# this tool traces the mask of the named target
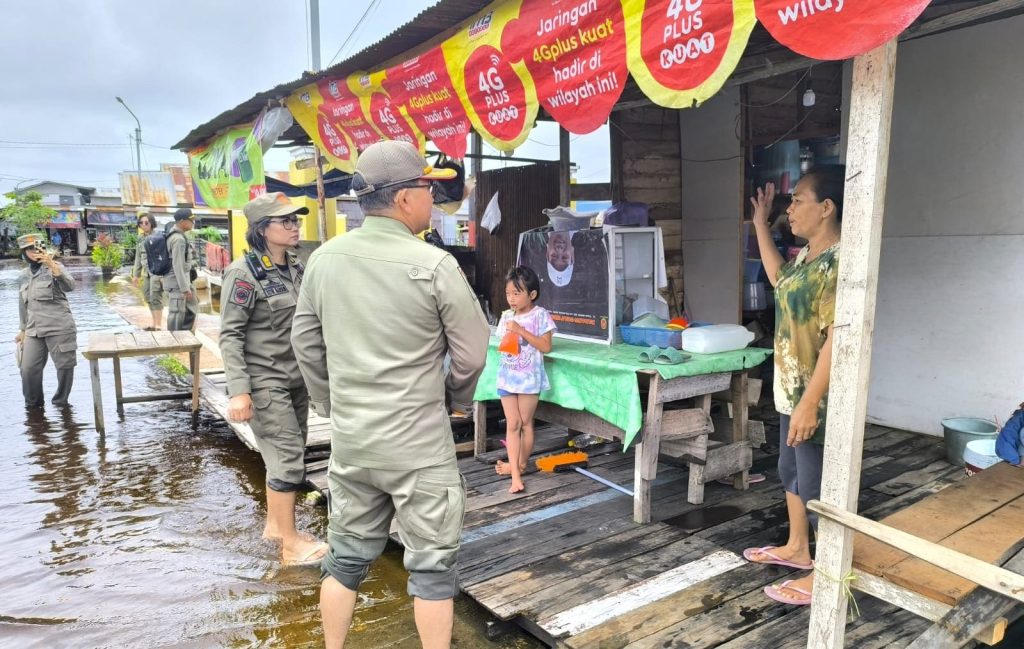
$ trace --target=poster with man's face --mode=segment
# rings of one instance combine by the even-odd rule
[[[537,230],[521,233],[519,243],[518,264],[532,269],[538,276],[540,283],[540,293],[536,303],[550,312],[560,334],[608,341],[609,335],[608,254],[602,230],[598,228],[573,231],[553,231]]]

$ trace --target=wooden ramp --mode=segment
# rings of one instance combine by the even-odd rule
[[[327,488],[327,466],[330,453],[331,433],[330,419],[317,416],[310,411],[308,422],[308,433],[305,460],[307,472],[307,480],[319,490],[326,494]],[[200,398],[207,407],[228,424],[245,445],[254,451],[258,452],[255,438],[249,424],[230,421],[227,416],[228,402],[225,386],[225,377],[222,369],[203,371],[201,381]],[[471,454],[473,446],[472,437],[473,433],[472,420],[452,419],[451,423],[456,440],[457,452]],[[490,414],[493,418],[497,418],[497,410]]]
[[[696,648],[806,647],[808,610],[776,604],[761,593],[764,586],[795,574],[789,569],[748,564],[740,558],[743,548],[784,542],[786,531],[785,503],[775,469],[776,456],[756,452],[754,470],[765,473],[769,479],[742,492],[718,483],[709,483],[703,505],[686,502],[687,470],[663,462],[653,492],[653,522],[642,526],[632,521],[632,500],[579,474],[527,474],[525,495],[508,495],[507,480],[496,475],[492,463],[504,452],[494,451],[483,456],[459,460],[470,489],[459,566],[462,591],[500,619],[516,622],[551,646],[579,648]],[[880,518],[960,480],[964,471],[945,462],[942,440],[874,426],[868,426],[860,508],[869,517]],[[927,620],[858,593],[862,616],[850,624],[848,646],[898,648],[907,644],[927,627]],[[591,471],[629,487],[633,476],[633,454],[611,450],[591,458]],[[564,448],[565,429],[548,428],[538,431],[537,455]]]

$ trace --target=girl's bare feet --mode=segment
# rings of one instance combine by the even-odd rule
[[[521,492],[525,489],[525,487],[521,479],[513,478],[511,485],[509,489],[509,493],[513,494]]]

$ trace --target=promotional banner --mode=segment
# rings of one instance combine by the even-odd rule
[[[518,19],[512,20],[502,33],[502,48],[511,61],[524,61],[532,77],[538,99],[548,113],[568,131],[579,134],[591,133],[604,123],[621,94],[627,78],[626,41],[625,23],[620,0],[523,0]]]
[[[755,22],[752,0],[622,0],[626,18],[629,70],[643,92],[658,105],[673,108],[688,108],[705,101],[718,92],[735,68],[744,50]]]
[[[163,171],[159,172],[151,171],[142,172],[140,179],[138,172],[126,171],[119,174],[121,196],[123,204],[130,205],[162,206],[173,207],[177,206],[177,193],[172,173]]]
[[[229,130],[208,144],[189,152],[189,163],[193,182],[207,205],[216,208],[242,208],[249,200],[265,193],[262,149],[250,126],[241,126]],[[173,182],[171,188],[173,197]]]
[[[455,91],[440,46],[421,55],[388,69],[382,85],[393,103],[408,115],[423,134],[442,152],[454,158],[463,158],[467,150],[467,138],[471,130],[469,119]]]
[[[824,60],[841,60],[865,53],[885,43],[903,31],[924,11],[931,0],[905,0],[886,2],[869,2],[850,0],[755,0],[757,17],[775,40],[796,52],[812,58]]]
[[[608,255],[603,232],[599,228],[574,231],[552,231],[536,230],[522,233],[519,239],[518,264],[532,268],[540,280],[540,290],[536,304],[550,311],[561,335],[597,339],[603,341],[609,340],[608,322],[610,310],[608,276]]]
[[[523,63],[514,64],[501,50],[502,32],[508,22],[518,16],[521,0],[513,0],[496,4],[470,19],[470,23],[442,45],[446,64],[457,93],[474,128],[484,140],[499,150],[511,151],[524,142],[533,126],[538,110],[538,104],[531,77]]]
[[[511,151],[526,141],[541,106],[563,127],[576,134],[590,133],[603,124],[621,95],[629,73],[649,100],[668,108],[691,108],[717,94],[737,66],[758,18],[777,41],[799,53],[817,59],[842,59],[865,53],[897,35],[920,15],[930,0],[892,2],[841,0],[499,0],[474,16],[441,45],[386,69],[308,84],[288,98],[286,106],[337,168],[351,173],[357,153],[380,137],[410,141],[423,152],[426,138],[449,157],[464,157],[470,128],[498,150]]]

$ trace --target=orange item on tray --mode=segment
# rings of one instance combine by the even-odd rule
[[[689,324],[688,320],[684,317],[677,317],[672,319],[667,323],[666,328],[676,330],[682,330],[688,328]]]
[[[514,355],[518,355],[520,351],[520,346],[519,335],[509,332],[503,337],[498,346],[497,351]]]

